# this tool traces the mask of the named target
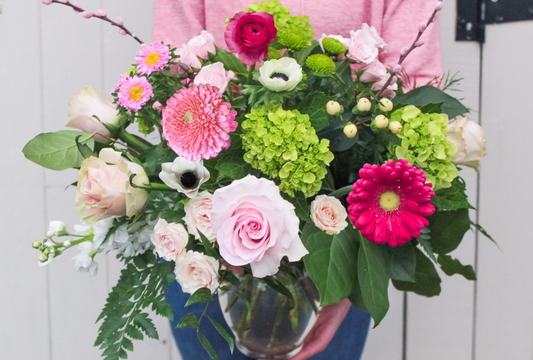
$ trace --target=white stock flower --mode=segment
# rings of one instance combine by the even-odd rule
[[[45,237],[50,238],[54,236],[58,236],[61,232],[66,232],[67,228],[64,222],[60,221],[51,221],[49,226],[49,230],[47,232]]]
[[[447,140],[455,144],[458,150],[452,157],[452,162],[458,165],[462,165],[470,167],[478,171],[481,158],[487,154],[486,149],[486,142],[484,138],[484,132],[480,125],[475,122],[470,120],[467,116],[458,116],[449,122]]]
[[[134,223],[128,230],[128,223],[121,225],[116,231],[116,232],[109,237],[109,244],[111,249],[116,251],[126,257],[130,257],[142,254],[153,247],[150,237],[153,233],[153,229],[156,221],[149,221],[147,218],[146,220]]]
[[[312,220],[317,227],[330,235],[338,234],[348,226],[346,219],[348,215],[346,210],[342,204],[337,198],[325,195],[319,195],[311,202],[310,209],[310,215]]]
[[[220,266],[219,261],[211,257],[198,252],[188,251],[187,253],[177,259],[175,269],[176,279],[181,286],[183,292],[192,294],[200,288],[208,288],[213,293],[219,285],[218,277],[217,273]]]
[[[92,241],[87,241],[82,243],[77,246],[78,254],[72,258],[77,271],[84,272],[88,272],[95,276],[98,270],[98,263],[89,255],[96,250],[98,253],[103,251],[102,245],[113,222],[113,218],[107,218],[97,222],[93,226],[82,224],[74,226],[76,236],[77,235],[87,235],[94,234]]]
[[[286,57],[276,60],[265,61],[259,70],[260,74],[259,81],[262,85],[268,89],[276,92],[285,91],[289,91],[295,88],[302,79],[303,77],[302,69],[295,59]]]
[[[160,257],[168,261],[176,261],[178,257],[184,254],[188,241],[189,235],[183,224],[177,223],[169,223],[163,219],[159,219],[154,229],[154,233],[150,237],[157,253]]]
[[[203,165],[203,161],[201,160],[190,161],[182,157],[178,157],[171,163],[162,163],[162,170],[159,175],[160,179],[168,186],[174,189],[190,198],[194,198],[198,193],[200,185],[210,179],[210,173]]]

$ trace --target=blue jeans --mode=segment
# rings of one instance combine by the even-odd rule
[[[326,350],[311,358],[315,360],[358,360],[361,356],[369,329],[370,315],[352,306],[347,316]],[[175,318],[171,323],[175,340],[183,360],[211,360],[209,356],[200,343],[196,334],[196,329],[188,328],[174,329],[186,313],[192,312],[199,318],[203,312],[206,304],[193,304],[184,309],[184,305],[190,295],[182,292],[178,283],[174,281],[170,287],[167,296],[167,300],[171,306]],[[199,331],[206,336],[213,346],[218,355],[220,360],[249,360],[250,358],[244,355],[235,347],[233,356],[230,353],[228,344],[212,325],[208,319],[203,319]],[[215,301],[208,306],[207,314],[223,326],[228,333],[232,334],[225,321],[216,296]]]

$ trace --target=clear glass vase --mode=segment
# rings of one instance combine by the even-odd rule
[[[320,300],[318,291],[306,272],[297,277],[280,271],[274,278],[285,286],[293,294],[294,301],[276,291],[260,279],[254,278],[249,274],[240,276],[242,294],[237,294],[233,286],[226,284],[231,290],[219,292],[219,302],[226,321],[235,336],[237,348],[246,356],[256,359],[287,359],[293,356],[301,350],[305,337],[315,323],[317,318]],[[246,299],[249,304],[247,307],[242,298]]]

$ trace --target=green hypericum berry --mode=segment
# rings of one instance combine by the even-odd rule
[[[295,31],[285,31],[278,35],[278,42],[282,45],[293,51],[298,51],[303,49],[308,46],[308,40],[305,34],[301,32]]]
[[[327,173],[327,167],[334,157],[329,150],[329,139],[318,140],[315,129],[311,126],[308,115],[302,114],[296,110],[290,111],[285,111],[278,105],[270,105],[252,109],[250,114],[245,115],[247,119],[242,123],[243,134],[241,135],[243,147],[245,151],[244,160],[270,177],[280,179],[279,189],[293,197],[296,191],[302,191],[307,198],[318,192],[322,185],[322,180]]]
[[[347,50],[345,46],[342,42],[337,39],[327,37],[322,40],[322,47],[323,45],[325,51],[330,54],[336,56],[338,55],[345,54]]]
[[[268,48],[267,60],[277,60],[281,58],[282,56],[279,51],[271,47]]]
[[[319,73],[329,73],[334,72],[336,68],[333,60],[326,55],[322,54],[315,54],[307,57],[306,62],[307,66],[314,72]]]

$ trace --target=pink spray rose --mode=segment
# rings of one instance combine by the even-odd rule
[[[298,261],[308,253],[299,236],[299,220],[295,213],[294,206],[281,197],[279,189],[273,181],[249,175],[215,191],[212,200],[211,225],[217,239],[221,255],[230,265],[239,266],[250,264],[255,277],[261,278],[276,274],[279,268],[281,259],[286,255],[290,261]]]
[[[319,195],[311,202],[310,211],[310,216],[315,226],[324,231],[329,235],[338,234],[348,226],[346,219],[348,215],[346,210],[340,201],[335,197],[324,195]]]
[[[199,230],[210,242],[214,242],[216,238],[211,226],[212,196],[208,191],[202,191],[195,197],[189,200],[184,209],[186,214],[183,220],[187,225],[189,233],[195,236],[196,239],[200,240],[200,236],[198,232]]]
[[[179,223],[168,223],[163,219],[159,219],[154,228],[154,234],[150,235],[150,238],[155,247],[157,254],[162,258],[168,261],[176,261],[179,256],[185,253],[189,235],[183,225]]]
[[[227,25],[225,32],[225,41],[230,51],[237,54],[242,62],[248,65],[252,65],[258,62],[265,60],[268,52],[268,45],[274,41],[276,36],[277,30],[274,23],[274,19],[271,14],[263,12],[237,12]]]
[[[362,27],[362,31],[367,32],[375,41],[378,48],[379,52],[386,51],[388,51],[388,45],[381,37],[378,33],[374,26],[370,26],[365,23],[363,23]]]
[[[487,154],[486,149],[486,142],[484,138],[484,132],[480,125],[473,121],[469,120],[468,116],[458,116],[449,122],[447,140],[453,143],[457,146],[458,150],[452,157],[452,162],[458,165],[462,165],[470,167],[478,171],[481,158]]]
[[[385,83],[388,79],[390,75],[387,71],[386,67],[377,59],[370,63],[363,66],[360,70],[365,70],[365,72],[361,75],[360,80],[364,82],[374,82],[372,88],[375,92],[381,90]],[[382,94],[382,96],[388,96],[393,97],[396,95],[395,92],[398,88],[397,82],[392,82]]]
[[[209,59],[208,53],[216,54],[216,48],[213,36],[207,31],[203,30],[201,34],[191,39],[189,42],[176,52],[180,57],[177,61],[181,69],[188,71],[201,68],[202,64],[198,58],[205,60]]]
[[[356,31],[358,32],[350,31],[350,37],[348,45],[348,58],[359,63],[363,63],[368,64],[376,59],[379,51],[377,46],[376,41],[369,33],[362,30]]]
[[[219,88],[219,93],[224,93],[230,81],[231,80],[236,79],[235,74],[231,71],[225,71],[223,63],[219,62],[215,63],[210,65],[205,66],[199,71],[194,80],[194,85],[204,84],[208,84],[215,87]]]
[[[183,292],[192,294],[200,288],[208,288],[212,293],[218,288],[219,284],[217,273],[220,267],[219,261],[211,257],[198,252],[189,251],[182,256],[178,257],[175,269],[176,279],[181,286]]]

